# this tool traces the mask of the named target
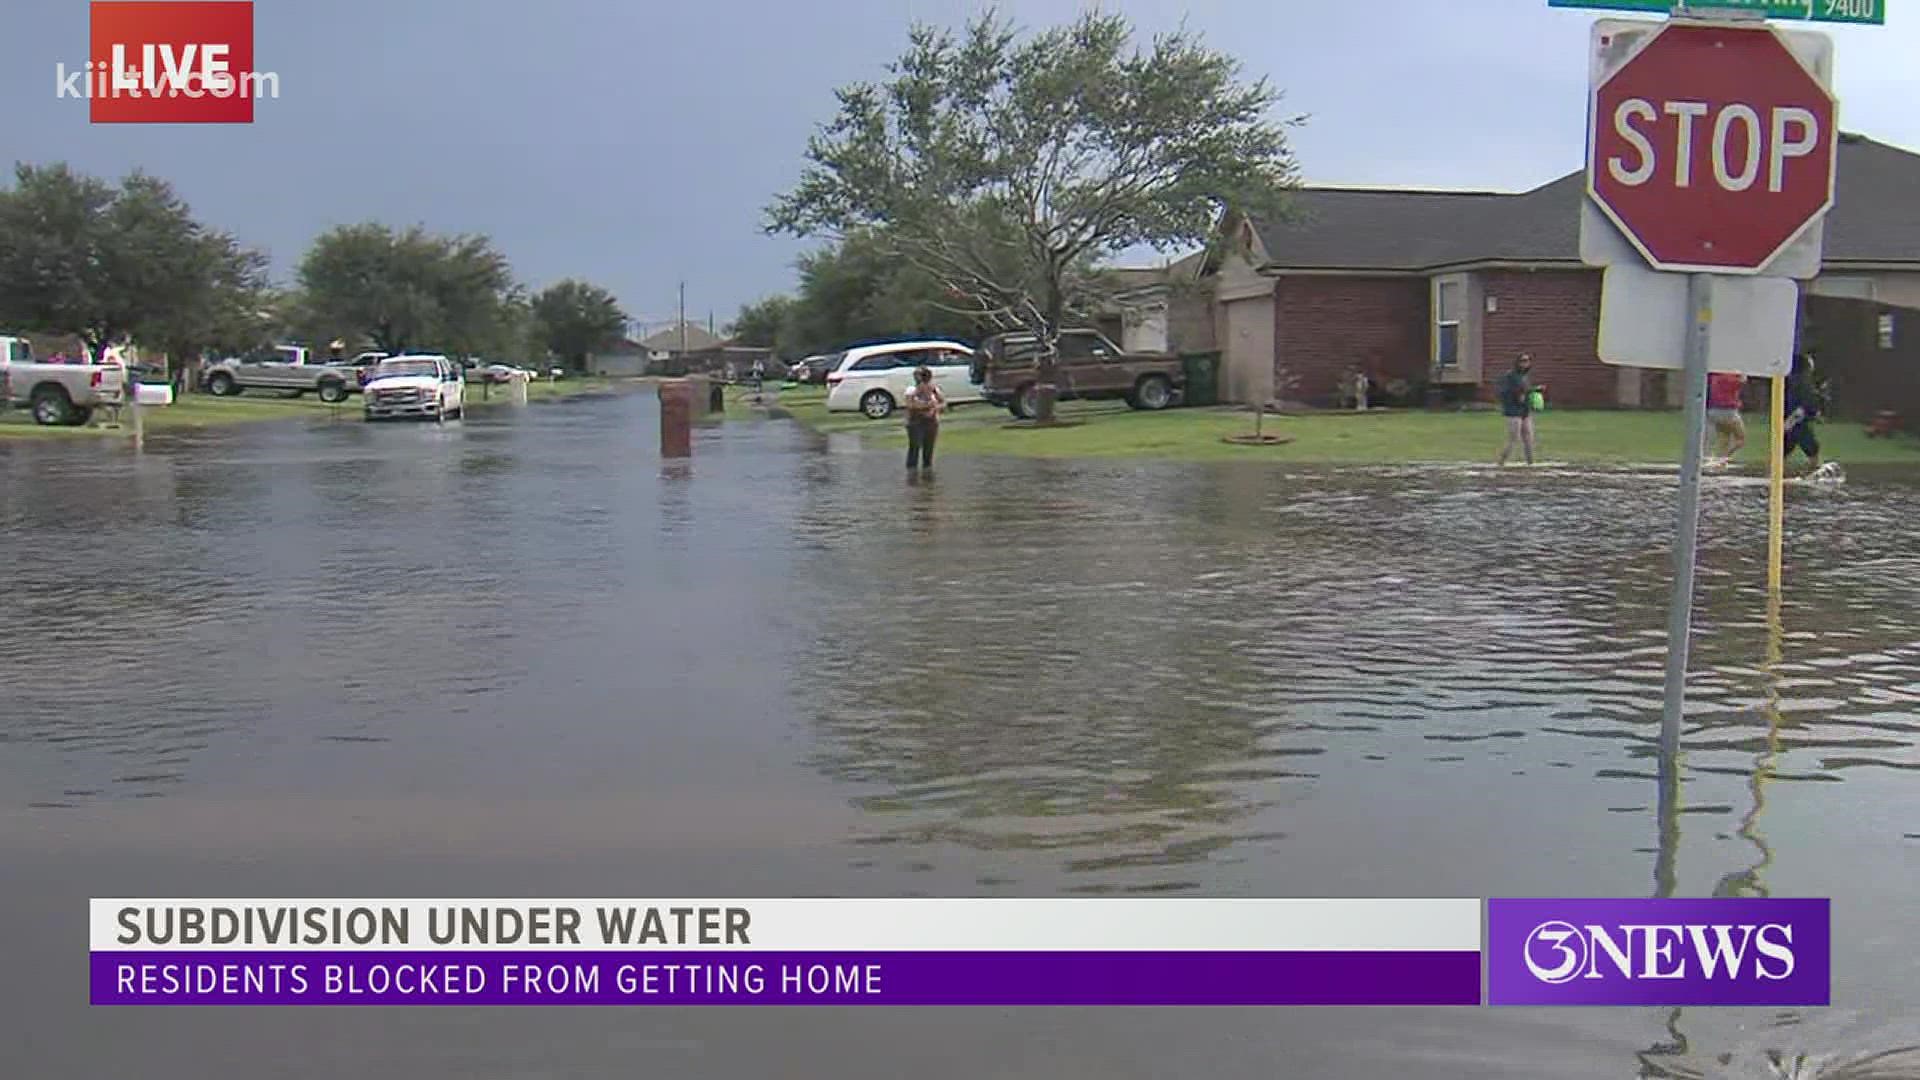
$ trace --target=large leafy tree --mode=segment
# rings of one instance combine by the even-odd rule
[[[790,341],[791,335],[789,328],[797,304],[791,296],[774,295],[744,305],[728,328],[731,338],[738,344],[779,349]]]
[[[427,346],[459,353],[479,353],[500,343],[518,296],[507,261],[484,235],[435,235],[418,226],[399,231],[377,222],[335,228],[317,238],[298,268],[300,292],[298,321],[316,338],[338,336],[366,340],[388,353]]]
[[[146,321],[135,333],[139,340],[159,343],[171,360],[171,379],[184,391],[191,360],[208,352],[242,353],[270,342],[279,323],[284,302],[269,285],[266,255],[243,247],[229,234],[210,230],[202,235],[190,272],[198,286],[184,302]]]
[[[1108,289],[1095,263],[1131,248],[1167,249],[1209,241],[1226,208],[1277,214],[1298,174],[1285,131],[1296,120],[1272,115],[1281,95],[1265,80],[1243,81],[1238,62],[1182,29],[1138,47],[1125,17],[1093,12],[1068,25],[1023,37],[991,11],[958,33],[919,25],[883,84],[856,84],[839,90],[840,113],[810,140],[802,179],[768,209],[767,230],[812,237],[874,227],[893,252],[933,278],[957,306],[995,324],[1031,330],[1045,343],[1039,369],[1041,420],[1052,416],[1057,338],[1064,325],[1097,309]]]
[[[531,303],[531,312],[537,335],[544,348],[562,359],[575,370],[583,370],[590,354],[618,341],[624,332],[629,318],[611,292],[596,285],[568,278],[535,295]]]
[[[136,171],[114,186],[59,164],[43,166],[17,165],[13,188],[0,193],[0,324],[81,337],[94,354],[130,338],[157,342],[174,351],[251,336],[266,286],[264,257],[241,247],[231,236],[202,226],[167,182]]]
[[[859,339],[906,334],[972,339],[981,330],[980,320],[954,305],[952,296],[933,276],[894,255],[888,243],[862,229],[797,260],[800,282],[796,295],[770,298],[744,308],[734,327],[736,335],[748,344],[769,344],[764,338],[772,331],[772,343],[782,354],[799,355],[829,351]]]

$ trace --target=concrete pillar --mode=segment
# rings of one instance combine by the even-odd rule
[[[509,404],[519,406],[527,405],[529,401],[529,390],[530,376],[516,372],[509,379],[507,383]]]
[[[659,384],[661,456],[665,458],[682,458],[691,456],[691,435],[694,386],[686,380],[664,380]]]

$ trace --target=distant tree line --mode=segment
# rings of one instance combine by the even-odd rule
[[[201,354],[236,354],[288,340],[319,347],[334,340],[390,352],[419,349],[504,358],[557,357],[579,370],[591,353],[620,339],[628,318],[612,294],[599,286],[569,278],[533,294],[515,280],[506,257],[483,235],[446,235],[370,222],[333,228],[315,239],[286,288],[272,282],[265,254],[243,246],[232,234],[199,221],[166,181],[136,171],[114,184],[59,164],[15,166],[13,186],[0,190],[0,330],[79,337],[96,356],[107,347],[130,342],[167,353],[177,374]]]
[[[796,292],[768,297],[743,306],[729,329],[737,344],[771,347],[780,355],[793,358],[834,350],[860,339],[911,334],[972,339],[988,328],[975,316],[965,311],[933,276],[893,255],[885,239],[871,232],[857,232],[821,250],[802,256],[796,264],[799,280]]]

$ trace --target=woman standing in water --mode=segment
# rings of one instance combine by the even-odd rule
[[[1532,398],[1534,388],[1531,381],[1532,360],[1530,354],[1522,353],[1500,384],[1499,399],[1507,427],[1507,440],[1498,458],[1498,464],[1504,466],[1517,443],[1523,446],[1527,465],[1534,465],[1535,439]]]
[[[909,470],[930,470],[940,421],[940,415],[946,404],[943,396],[934,384],[931,370],[923,365],[914,371],[914,386],[906,393],[908,448],[907,466]]]

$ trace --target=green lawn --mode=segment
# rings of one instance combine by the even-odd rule
[[[1391,411],[1265,417],[1264,432],[1292,437],[1292,443],[1276,446],[1240,446],[1222,442],[1224,436],[1252,433],[1254,417],[1250,412],[1228,408],[1175,409],[1157,413],[1135,412],[1121,403],[1063,403],[1060,416],[1078,425],[1041,430],[1013,425],[1009,413],[980,404],[956,408],[942,425],[940,453],[1066,458],[1148,457],[1175,460],[1265,460],[1299,463],[1491,463],[1505,439],[1502,417],[1493,412]],[[1549,411],[1536,417],[1540,461],[1624,464],[1678,463],[1682,439],[1682,416],[1675,411]],[[856,414],[827,414],[824,390],[796,387],[780,391],[777,406],[799,422],[822,432],[858,432],[878,446],[905,445],[900,420],[870,421]],[[1858,423],[1824,422],[1818,428],[1826,458],[1851,464],[1920,463],[1920,439],[1869,439]],[[1749,443],[1738,463],[1764,470],[1768,440],[1765,416],[1748,415]]]
[[[226,399],[198,393],[179,397],[172,406],[145,409],[145,424],[149,433],[216,427],[242,423],[281,420],[338,420],[356,422],[362,418],[360,400],[355,396],[338,406],[327,405],[311,395],[295,398],[256,392]],[[0,410],[0,438],[128,437],[132,434],[131,420],[124,416],[118,428],[106,424],[110,414],[102,410],[88,428],[44,427],[34,424],[27,409]],[[529,402],[562,400],[583,395],[627,389],[640,385],[640,380],[586,377],[547,382],[537,381],[529,384]],[[485,397],[479,384],[473,383],[467,387],[467,405],[476,410],[502,406],[507,402],[506,390],[497,386]]]

